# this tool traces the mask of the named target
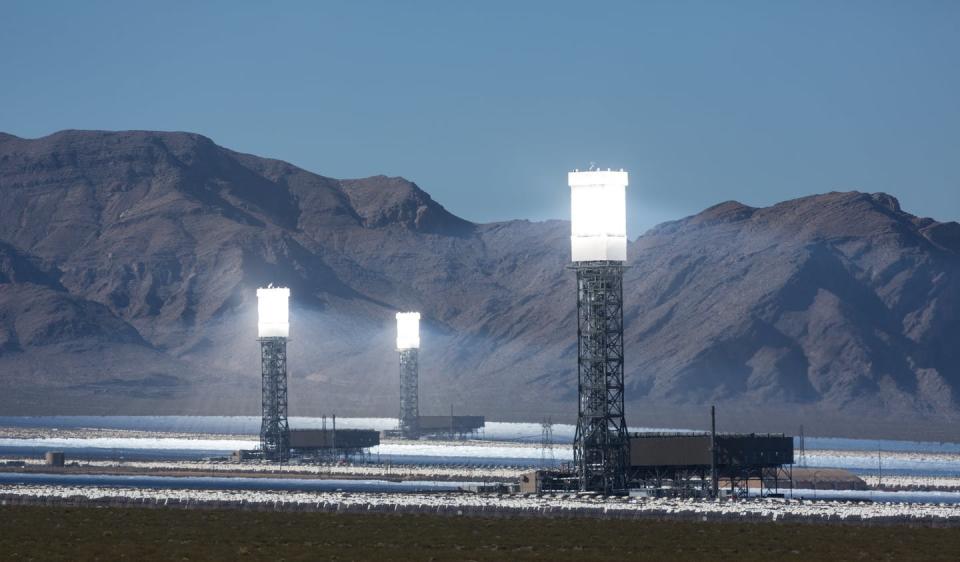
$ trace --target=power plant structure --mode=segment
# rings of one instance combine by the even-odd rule
[[[335,462],[341,459],[352,460],[355,456],[363,454],[365,450],[380,445],[380,432],[372,429],[337,429],[335,423],[332,429],[323,428],[317,429],[291,429],[289,435],[289,459],[301,463]],[[231,461],[240,462],[264,458],[260,450],[236,450],[231,455]]]
[[[701,433],[639,433],[630,435],[630,464],[628,479],[631,488],[653,490],[659,493],[669,489],[671,495],[694,497],[719,497],[722,487],[732,495],[748,493],[751,481],[756,483],[761,495],[780,494],[781,484],[792,485],[792,466],[794,459],[793,438],[782,434]]]
[[[574,466],[580,490],[606,494],[625,493],[629,454],[629,440],[624,414],[623,294],[622,288],[624,265],[626,258],[626,190],[628,175],[626,171],[592,170],[568,173],[568,181],[571,192],[571,256],[577,280],[578,382],[578,414],[574,447]]]
[[[400,312],[396,314],[397,324],[397,333],[396,346],[399,353],[400,381],[400,404],[399,427],[402,438],[415,439],[420,437],[419,418],[419,374],[418,355],[420,343],[419,330],[420,312]]]
[[[301,461],[321,461],[354,455],[368,448],[379,445],[381,435],[377,430],[357,429],[336,429],[335,415],[332,432],[326,428],[326,418],[322,417],[322,429],[312,429],[291,430],[288,421],[287,345],[289,334],[289,288],[270,286],[257,289],[258,307],[258,337],[261,347],[261,373],[262,379],[260,445],[259,450],[238,450],[233,453],[232,458],[237,461],[258,459],[281,463],[295,458]]]
[[[473,415],[454,415],[420,415],[417,420],[417,424],[420,436],[429,437],[446,437],[452,439],[462,439],[478,435],[478,431],[485,427],[485,417]]]
[[[258,337],[261,348],[262,398],[262,416],[260,434],[260,448],[264,459],[280,462],[288,460],[290,453],[290,433],[288,421],[287,362],[287,342],[289,334],[289,302],[290,290],[286,288],[276,288],[271,285],[257,290],[258,304]]]
[[[631,495],[706,498],[716,498],[724,496],[748,496],[752,487],[762,496],[782,496],[782,490],[793,487],[794,442],[792,437],[782,434],[763,434],[719,433],[711,432],[668,433],[660,432],[637,433],[629,435],[629,457],[624,476],[626,487]],[[521,477],[520,490],[525,493],[571,491],[579,488],[579,479],[557,470],[542,469],[529,472]]]
[[[378,446],[380,442],[380,434],[377,430],[365,429],[336,429],[336,418],[334,415],[332,430],[327,428],[323,417],[324,425],[321,429],[292,429],[290,435],[290,446],[292,456],[305,460],[324,461],[335,460],[341,457],[350,458],[368,448]]]
[[[571,260],[577,283],[577,338],[578,414],[575,432],[572,465],[558,470],[552,457],[552,424],[546,420],[541,426],[541,469],[521,478],[520,489],[529,491],[564,490],[609,495],[638,494],[718,497],[722,491],[745,496],[753,481],[758,481],[761,493],[777,493],[781,482],[792,482],[793,473],[783,468],[794,463],[793,438],[780,434],[717,434],[712,410],[710,433],[649,433],[629,434],[625,419],[623,278],[627,257],[626,218],[627,171],[591,170],[570,172],[567,179],[571,192]],[[381,437],[411,439],[449,435],[451,439],[473,435],[486,424],[483,416],[454,416],[452,405],[449,416],[421,416],[419,388],[420,312],[397,312],[396,349],[399,355],[399,414],[397,430],[382,431],[355,429],[327,431],[324,417],[322,429],[291,430],[288,424],[287,353],[290,289],[270,286],[258,289],[258,336],[261,346],[262,390],[262,416],[259,451],[236,451],[237,459],[320,461],[348,457],[380,444]]]
[[[432,437],[447,436],[452,439],[474,435],[485,426],[485,418],[481,416],[465,415],[453,415],[452,405],[450,415],[430,416],[420,415],[419,400],[419,359],[420,337],[419,325],[421,317],[420,312],[398,312],[396,316],[397,324],[397,332],[396,347],[399,354],[399,376],[400,399],[399,428],[397,432],[387,432],[387,434],[405,439],[418,439],[422,437]]]

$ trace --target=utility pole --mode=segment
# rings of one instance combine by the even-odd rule
[[[719,485],[717,469],[716,427],[715,405],[711,405],[711,493],[713,498],[716,499],[719,493]]]
[[[799,464],[804,467],[806,467],[805,446],[804,426],[801,424],[800,428],[799,437],[799,447],[800,451],[799,460]]]
[[[878,463],[878,479],[877,488],[882,488],[882,469],[881,446],[878,442],[878,457],[877,455]]]

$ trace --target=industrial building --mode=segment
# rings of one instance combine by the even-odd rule
[[[748,489],[753,482],[763,494],[778,493],[781,487],[791,487],[792,479],[789,466],[794,462],[793,437],[780,434],[641,433],[630,436],[630,465],[627,477],[630,488],[661,490],[669,489],[675,495],[716,496],[722,487],[732,494]]]
[[[380,434],[377,430],[357,429],[309,429],[290,431],[290,443],[291,453],[293,457],[309,460],[327,460],[333,458],[349,457],[362,453],[364,449],[380,445]]]
[[[629,435],[629,465],[624,475],[625,487],[632,492],[659,496],[714,497],[723,494],[737,495],[746,493],[749,488],[757,488],[762,495],[777,494],[792,487],[792,465],[794,461],[793,438],[782,434],[714,434],[705,433],[640,433]],[[570,472],[542,470],[529,472],[521,478],[521,492],[530,493],[580,490],[578,475]]]
[[[379,445],[379,432],[372,430],[351,429],[337,431],[335,417],[332,430],[327,431],[325,417],[322,429],[290,430],[288,420],[287,346],[289,334],[289,305],[290,289],[270,286],[257,289],[258,305],[258,337],[261,347],[261,373],[262,377],[260,447],[258,451],[236,451],[233,455],[234,460],[262,459],[279,462],[287,461],[293,456],[303,459],[318,459],[353,455],[367,448]]]
[[[388,435],[409,439],[444,436],[462,438],[476,434],[486,424],[483,416],[456,416],[452,414],[448,416],[422,416],[419,411],[419,357],[420,339],[419,324],[421,317],[420,312],[399,312],[396,314],[397,326],[396,348],[399,354],[399,377],[400,397],[399,430],[395,432],[387,432]]]
[[[472,415],[442,415],[438,416],[417,416],[415,423],[417,438],[448,439],[462,439],[475,438],[485,426],[485,417]],[[404,434],[402,424],[399,430],[388,430],[381,433],[386,437],[393,438],[411,439],[410,434]]]
[[[45,453],[44,460],[44,464],[48,466],[57,467],[65,467],[65,456],[64,452],[56,451],[49,451]]]
[[[336,429],[335,423],[331,430],[325,427],[318,429],[290,429],[287,440],[289,447],[285,457],[286,460],[296,459],[302,462],[325,462],[362,454],[366,449],[380,445],[380,431],[368,429]],[[237,450],[232,453],[231,458],[234,462],[242,462],[252,460],[275,460],[264,455],[262,450]]]
[[[350,451],[358,451],[362,449],[380,445],[379,432],[375,430],[359,429],[342,429],[338,430],[316,429],[308,429],[298,430],[290,431],[290,449],[303,452],[311,450],[326,449]]]
[[[451,416],[419,416],[418,422],[420,434],[426,436],[448,436],[452,438],[464,438],[476,435],[478,431],[484,428],[485,424],[485,420],[484,416]]]

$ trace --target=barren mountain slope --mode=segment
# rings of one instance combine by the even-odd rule
[[[254,288],[270,282],[292,287],[291,392],[293,414],[394,414],[398,404],[393,312],[415,308],[424,313],[421,398],[423,412],[467,411],[515,419],[536,419],[548,412],[562,418],[576,410],[574,297],[566,221],[473,224],[449,213],[414,184],[400,178],[330,179],[279,161],[231,152],[198,135],[185,133],[65,131],[33,141],[0,134],[0,367],[3,373],[0,409],[8,413],[113,412],[256,413],[259,402]],[[960,398],[960,352],[952,339],[960,327],[960,225],[909,216],[891,196],[834,192],[755,209],[730,201],[688,218],[660,225],[631,243],[625,293],[628,417],[633,424],[683,425],[709,401],[749,419],[744,408],[784,413],[789,422],[814,414],[821,419],[903,420],[922,425],[956,417]]]

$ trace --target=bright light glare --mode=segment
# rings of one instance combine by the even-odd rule
[[[571,190],[571,239],[572,261],[626,261],[626,195],[625,190],[628,183],[628,173],[623,171],[586,171],[569,173],[568,180]]]
[[[419,348],[420,344],[419,329],[420,312],[396,313],[397,323],[397,349],[399,350]]]
[[[258,302],[258,336],[262,338],[267,337],[289,337],[289,320],[288,301],[291,291],[287,288],[269,288],[258,288],[257,292]]]

